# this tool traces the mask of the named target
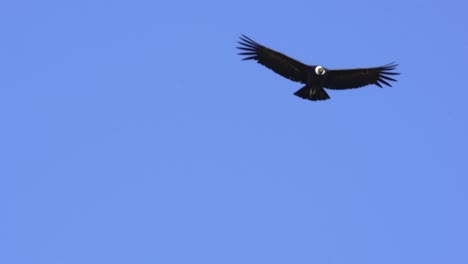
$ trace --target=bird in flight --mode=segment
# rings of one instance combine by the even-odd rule
[[[374,84],[382,88],[382,84],[386,85],[391,87],[390,81],[397,81],[390,76],[399,75],[395,70],[398,65],[394,63],[387,64],[380,67],[368,68],[342,69],[331,70],[319,65],[307,65],[302,63],[283,54],[268,48],[256,42],[244,35],[240,39],[238,49],[243,50],[239,55],[245,56],[242,60],[254,60],[272,70],[278,74],[288,79],[305,84],[306,85],[293,94],[302,98],[314,101],[319,100],[326,100],[330,98],[324,88],[335,90],[352,89]]]

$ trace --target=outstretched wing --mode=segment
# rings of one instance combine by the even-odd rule
[[[394,71],[399,64],[391,63],[380,67],[370,68],[349,69],[339,70],[328,70],[324,81],[323,86],[330,89],[348,89],[357,88],[371,84],[374,84],[382,88],[382,84],[384,84],[391,87],[390,81],[396,81],[395,79],[389,76],[400,75]]]
[[[241,46],[237,48],[245,51],[238,54],[247,56],[242,60],[248,60],[252,59],[272,70],[278,74],[293,81],[305,83],[307,80],[307,65],[306,65],[287,56],[261,45],[249,38],[244,35],[240,38],[242,40],[238,42]]]

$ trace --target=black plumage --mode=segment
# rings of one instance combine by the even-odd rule
[[[302,98],[312,100],[325,100],[330,98],[324,89],[325,88],[337,90],[359,88],[367,85],[374,84],[382,88],[383,84],[391,87],[390,81],[396,81],[392,76],[400,74],[394,71],[398,65],[394,63],[391,63],[380,67],[368,68],[346,69],[339,69],[333,70],[317,65],[306,65],[283,54],[268,48],[243,35],[240,39],[242,40],[238,42],[241,46],[237,48],[244,51],[238,54],[245,56],[242,60],[254,60],[284,77],[297,82],[305,84],[306,85],[294,93],[294,94]]]

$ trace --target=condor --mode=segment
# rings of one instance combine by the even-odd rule
[[[325,88],[336,90],[349,89],[357,88],[372,84],[376,85],[382,88],[382,84],[386,85],[391,87],[390,81],[397,81],[390,76],[399,75],[395,70],[398,65],[394,63],[387,64],[381,67],[369,68],[343,69],[332,70],[318,65],[306,65],[283,54],[268,48],[256,42],[244,35],[243,34],[238,43],[242,46],[237,48],[244,51],[238,54],[245,56],[242,60],[254,60],[272,70],[278,74],[293,81],[299,82],[306,85],[293,94],[302,98],[314,101],[319,100],[326,100],[330,98],[324,89]]]

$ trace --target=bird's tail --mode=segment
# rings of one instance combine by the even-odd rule
[[[329,95],[326,92],[322,87],[314,88],[312,88],[312,87],[307,85],[302,88],[294,93],[297,96],[301,97],[301,98],[310,100],[314,101],[319,100],[325,100],[330,99]]]

